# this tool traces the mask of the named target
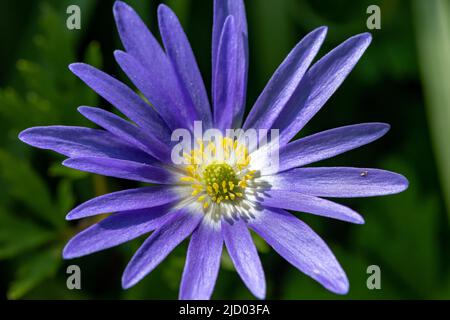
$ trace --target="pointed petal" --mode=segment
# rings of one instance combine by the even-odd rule
[[[216,229],[204,220],[193,233],[190,241],[181,283],[179,297],[182,300],[205,300],[210,299],[215,285],[220,266],[223,243],[220,227]]]
[[[371,34],[365,33],[352,37],[334,49],[317,62],[305,75],[294,93],[283,109],[272,128],[280,128],[280,144],[283,145],[293,138],[303,127],[321,108],[342,83],[361,57],[365,50],[371,42]]]
[[[213,31],[212,44],[212,68],[213,72],[212,77],[212,86],[213,90],[212,95],[215,96],[214,85],[216,82],[216,66],[219,54],[220,40],[225,24],[226,19],[230,16],[234,17],[236,28],[238,45],[237,72],[236,99],[237,103],[233,112],[233,127],[241,127],[242,119],[245,109],[247,84],[248,64],[248,36],[246,16],[244,2],[243,0],[214,0],[214,7]]]
[[[107,194],[92,199],[82,204],[75,208],[65,217],[69,220],[78,219],[98,214],[150,208],[174,202],[178,200],[182,197],[181,193],[176,191],[178,189],[167,187],[143,187],[141,188],[125,190]]]
[[[229,254],[238,273],[245,284],[248,288],[258,299],[265,299],[266,287],[265,278],[261,262],[249,231],[244,221],[240,219],[240,220],[229,222],[225,219],[222,224],[222,230],[225,243]]]
[[[349,208],[331,201],[312,196],[302,194],[295,192],[270,190],[265,193],[264,199],[260,203],[267,207],[281,208],[291,210],[313,214],[326,217],[340,220],[358,224],[363,224],[364,222],[363,218],[356,212]]]
[[[169,184],[177,183],[181,179],[174,173],[172,173],[162,167],[124,160],[107,158],[91,157],[81,157],[77,158],[69,158],[62,163],[67,167],[83,171],[111,177],[150,183]]]
[[[153,233],[143,244],[135,254],[127,266],[122,278],[122,285],[125,290],[133,286],[148,274],[177,246],[193,232],[200,222],[203,216],[199,214],[192,213],[185,209],[181,209],[178,213],[172,217],[162,226]]]
[[[168,56],[174,68],[176,74],[185,89],[190,101],[192,102],[206,129],[212,127],[212,116],[209,102],[204,83],[191,47],[181,25],[173,11],[165,5],[161,4],[158,9],[159,25],[162,39]]]
[[[325,38],[327,31],[327,27],[321,27],[316,29],[304,37],[289,54],[275,72],[252,108],[244,124],[244,129],[254,128],[257,129],[270,129],[272,125],[292,95],[318,51]]]
[[[237,35],[234,22],[234,18],[231,16],[226,20],[219,46],[219,50],[215,72],[214,93],[213,102],[214,100],[214,117],[215,127],[222,130],[231,129],[233,125],[233,111],[236,104],[238,103],[236,99],[237,78],[237,69],[238,65],[237,61],[238,57],[237,52]]]
[[[170,215],[171,206],[167,205],[148,209],[120,212],[112,215],[86,229],[75,236],[68,242],[63,251],[63,255],[64,259],[71,259],[87,255],[113,247],[129,241],[158,228],[166,222]]]
[[[114,13],[118,30],[127,53],[116,51],[115,56],[117,61],[123,70],[136,86],[146,97],[155,108],[166,123],[173,130],[179,128],[192,128],[194,120],[198,120],[194,107],[186,101],[183,90],[180,86],[174,68],[158,42],[134,10],[124,2],[116,1],[114,8]]]
[[[276,251],[286,260],[301,271],[315,280],[331,291],[338,294],[346,294],[349,288],[349,284],[345,274],[332,252],[321,238],[309,227],[304,223],[292,215],[285,211],[278,209],[264,210],[256,219],[249,221],[249,226],[265,240]]]
[[[170,150],[167,145],[167,144],[148,134],[146,132],[118,116],[110,112],[97,108],[83,106],[78,108],[79,112],[88,119],[123,140],[150,154],[153,157],[161,161],[166,162],[170,160]]]
[[[291,191],[313,196],[326,197],[348,198],[355,197],[367,197],[394,194],[404,191],[408,186],[408,180],[400,174],[378,169],[342,167],[315,167],[311,168],[299,168],[290,170],[273,176],[269,176],[268,181],[271,185],[271,190],[284,191]]]
[[[167,126],[173,130],[180,128],[184,128],[191,129],[196,118],[195,112],[192,111],[192,105],[186,104],[179,90],[177,81],[174,77],[173,73],[173,69],[162,71],[156,69],[161,68],[156,63],[152,65],[152,68],[148,68],[131,55],[118,49],[114,54],[117,62],[133,83],[144,95],[154,107],[167,124]]]
[[[114,106],[121,112],[145,131],[153,135],[158,139],[162,141],[170,141],[170,137],[171,133],[164,121],[153,108],[146,103],[142,98],[126,85],[105,73],[89,65],[81,63],[74,63],[69,66],[70,70],[96,92],[102,97]]]
[[[116,1],[114,5],[113,11],[118,31],[123,44],[127,52],[133,56],[142,64],[149,69],[154,65],[161,67],[161,71],[163,71],[170,66],[167,58],[159,43],[132,7],[121,1]]]
[[[289,143],[279,149],[279,157],[278,166],[270,166],[264,165],[269,160],[264,153],[260,154],[256,151],[251,157],[256,161],[253,165],[259,169],[262,175],[267,175],[285,171],[293,168],[300,167],[322,160],[327,159],[346,152],[372,142],[383,136],[390,128],[389,124],[379,123],[364,123],[336,128],[311,135]]]
[[[82,127],[62,126],[49,126],[45,127],[35,127],[24,130],[19,134],[19,139],[28,144],[38,148],[51,150],[69,157],[104,157],[120,159],[146,163],[152,162],[151,157],[142,151],[127,144],[118,138],[106,131]]]

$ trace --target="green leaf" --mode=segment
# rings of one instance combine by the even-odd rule
[[[71,181],[67,180],[63,180],[59,183],[57,191],[58,199],[58,204],[63,217],[64,216],[65,216],[68,211],[72,208],[75,202],[75,197],[72,186]]]
[[[394,299],[400,297],[398,292],[392,285],[383,272],[383,266],[381,265],[381,290],[369,290],[367,287],[367,278],[370,276],[367,273],[367,267],[373,263],[368,259],[337,247],[332,247],[332,250],[341,264],[343,268],[347,273],[350,285],[350,289],[348,294],[344,296],[337,295],[330,292],[314,280],[305,275],[293,267],[289,265],[289,271],[283,278],[282,299]]]
[[[191,0],[168,0],[164,2],[176,13],[176,14],[182,25],[185,26],[187,25],[189,16],[189,10],[191,6]]]
[[[400,288],[406,288],[404,298],[425,298],[440,286],[440,274],[441,256],[439,246],[439,200],[434,193],[429,194],[424,190],[420,190],[420,184],[412,168],[398,160],[390,160],[380,166],[384,168],[405,174],[411,182],[407,191],[397,195],[364,201],[364,206],[358,210],[365,216],[366,224],[356,230],[353,242],[360,248],[359,250],[371,256],[373,263],[382,266],[383,272],[391,274],[396,286]]]
[[[63,166],[59,160],[58,162],[54,162],[50,167],[48,171],[48,175],[51,177],[64,178],[66,178],[70,180],[76,180],[85,178],[90,175],[87,172],[76,170]]]
[[[54,238],[54,234],[53,233],[38,226],[31,221],[19,216],[9,213],[4,209],[0,207],[0,259],[7,259],[22,254],[45,244]]]
[[[32,255],[25,260],[20,265],[15,278],[12,283],[8,291],[7,295],[9,299],[20,299],[31,290],[40,284],[45,280],[54,276],[56,273],[61,263],[61,253],[59,247],[54,247],[49,249]]]
[[[7,187],[4,191],[16,200],[19,201],[31,210],[35,215],[56,226],[61,225],[61,222],[57,214],[56,215],[57,210],[53,204],[48,190],[46,185],[26,160],[18,158],[3,151],[0,151],[0,178]]]
[[[430,126],[437,163],[447,207],[447,213],[450,218],[450,145],[447,140],[450,135],[450,92],[447,87],[450,82],[450,7],[448,1],[440,0],[431,0],[427,1],[415,0],[414,5],[415,19],[419,57],[419,61],[422,72],[422,78],[428,114],[428,119]]]
[[[86,63],[91,65],[99,69],[101,69],[103,64],[103,62],[100,45],[98,42],[94,41],[92,42],[91,42],[86,50],[85,55],[85,59],[83,60],[87,62]]]

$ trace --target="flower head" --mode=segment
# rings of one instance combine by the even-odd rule
[[[62,164],[71,168],[108,176],[156,184],[107,194],[81,204],[68,214],[67,219],[72,220],[110,212],[114,213],[75,236],[64,249],[63,256],[68,259],[82,256],[103,250],[152,232],[130,261],[123,275],[122,284],[125,289],[133,286],[153,270],[177,245],[190,236],[190,241],[179,293],[181,299],[207,299],[211,296],[218,273],[224,244],[243,282],[256,297],[264,299],[266,290],[263,269],[249,229],[257,233],[276,251],[290,263],[332,292],[345,295],[349,288],[347,277],[329,248],[311,228],[286,210],[300,211],[355,223],[363,223],[362,217],[352,209],[323,198],[379,196],[401,192],[407,188],[408,182],[403,176],[383,170],[347,167],[304,167],[309,164],[340,154],[378,139],[388,131],[389,125],[380,123],[368,123],[341,127],[292,141],[294,137],[321,108],[353,68],[371,41],[370,34],[355,35],[334,49],[310,67],[325,37],[326,27],[318,28],[302,39],[277,69],[244,121],[248,62],[247,26],[243,0],[215,0],[214,7],[211,107],[205,87],[190,45],[175,14],[165,5],[159,6],[158,15],[164,50],[132,8],[120,1],[115,3],[114,11],[119,33],[126,51],[115,51],[115,59],[147,101],[120,81],[90,66],[80,63],[70,64],[70,70],[129,119],[98,108],[80,107],[79,112],[103,129],[61,126],[29,128],[20,134],[20,139],[33,146],[58,152],[68,157]],[[180,155],[173,137],[177,129],[195,135],[197,121],[201,123],[204,129],[216,131],[215,139],[196,138]],[[246,131],[266,132],[277,129],[277,139],[264,144],[261,135],[256,135],[256,146],[246,143]],[[224,133],[231,129],[243,129],[233,137]],[[174,162],[174,155],[179,155],[184,161]]]

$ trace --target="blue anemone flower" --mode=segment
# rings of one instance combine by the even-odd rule
[[[123,289],[132,287],[152,271],[176,246],[190,236],[190,241],[179,293],[179,299],[210,299],[218,273],[224,244],[242,280],[256,298],[265,298],[266,284],[263,269],[249,229],[253,230],[287,261],[334,293],[345,294],[349,289],[348,278],[328,246],[310,227],[286,210],[300,211],[359,224],[364,222],[362,217],[351,209],[324,198],[367,197],[399,193],[407,188],[409,182],[399,174],[377,169],[346,167],[304,167],[309,164],[332,157],[376,140],[388,131],[389,125],[381,123],[366,123],[337,128],[292,141],[294,137],[321,108],[349,74],[371,41],[371,35],[366,33],[353,36],[335,48],[310,67],[325,37],[327,29],[323,26],[311,32],[298,43],[276,71],[244,121],[248,64],[247,24],[243,0],[215,0],[214,5],[214,21],[212,39],[212,108],[195,58],[186,36],[175,14],[164,4],[158,10],[162,47],[131,7],[119,1],[114,4],[114,14],[121,39],[126,51],[116,51],[114,55],[119,65],[145,98],[118,80],[91,66],[81,63],[70,64],[70,70],[124,115],[127,119],[95,107],[80,107],[78,112],[103,129],[65,126],[34,127],[23,131],[19,136],[22,141],[36,147],[55,151],[69,158],[62,163],[67,167],[102,175],[148,183],[152,185],[107,194],[90,200],[73,209],[66,218],[71,220],[107,213],[114,213],[73,237],[63,251],[64,258],[69,259],[83,256],[116,246],[145,234],[151,233],[128,264],[122,278]],[[220,143],[228,150],[220,161],[209,161],[206,150],[215,152],[214,145],[198,142],[195,148],[183,156],[191,162],[184,164],[174,164],[172,133],[180,128],[190,132],[194,131],[196,121],[201,121],[204,129],[279,129],[277,149],[278,166],[268,165],[269,159],[259,150],[248,149],[231,138],[223,138]],[[206,158],[203,162],[193,163],[197,157]]]

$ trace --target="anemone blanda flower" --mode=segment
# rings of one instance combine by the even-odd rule
[[[116,61],[148,102],[124,84],[91,66],[80,63],[70,64],[70,70],[127,117],[130,121],[99,108],[79,107],[80,113],[103,129],[62,126],[34,127],[20,133],[21,140],[35,147],[52,150],[69,157],[62,164],[74,169],[157,185],[116,192],[98,197],[79,205],[68,214],[67,219],[72,220],[109,212],[113,214],[75,236],[64,249],[63,256],[68,259],[86,255],[115,246],[153,231],[133,257],[123,274],[122,284],[125,289],[133,286],[148,274],[182,241],[191,236],[179,294],[180,299],[207,299],[211,297],[218,273],[224,244],[238,273],[249,290],[258,298],[264,298],[266,290],[263,269],[249,230],[253,230],[287,261],[331,291],[343,295],[349,288],[347,277],[327,245],[311,228],[286,210],[293,210],[360,224],[364,221],[356,211],[323,198],[366,197],[399,193],[407,188],[408,181],[399,174],[376,169],[344,167],[303,167],[309,164],[340,154],[378,139],[388,131],[389,125],[381,123],[366,123],[337,128],[292,141],[294,137],[320,109],[348,75],[372,40],[370,34],[361,34],[350,38],[309,67],[324,40],[327,28],[323,27],[316,29],[302,39],[278,68],[244,121],[248,62],[247,29],[243,0],[215,0],[214,5],[214,19],[212,41],[212,111],[202,78],[189,43],[175,14],[165,5],[159,6],[158,15],[164,50],[132,8],[120,1],[115,3],[114,13],[119,33],[126,51],[115,51]],[[194,121],[201,121],[204,128],[279,129],[279,167],[267,166],[264,157],[227,138],[222,141],[232,155],[225,156],[223,160],[178,166],[171,161],[171,133],[180,127],[193,131]],[[200,141],[186,158],[204,157],[206,148]]]

